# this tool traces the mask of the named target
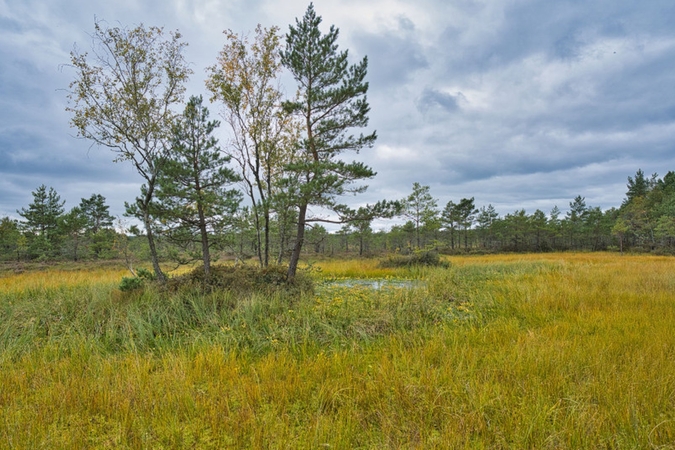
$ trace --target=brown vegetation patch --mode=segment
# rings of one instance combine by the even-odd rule
[[[186,274],[170,279],[167,285],[170,290],[174,291],[185,287],[192,288],[197,287],[206,291],[226,290],[236,294],[245,295],[255,293],[271,294],[276,293],[283,293],[297,295],[304,293],[310,293],[314,291],[314,284],[312,280],[307,274],[299,273],[290,281],[287,276],[287,268],[283,266],[270,266],[263,268],[252,266],[243,265],[238,266],[220,265],[212,266],[207,276],[202,266]]]

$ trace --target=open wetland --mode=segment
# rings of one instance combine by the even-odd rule
[[[382,269],[375,260],[319,261],[309,273],[315,284],[314,292],[260,294],[189,290],[163,291],[152,286],[130,292],[119,292],[120,269],[66,270],[55,268],[2,275],[0,286],[0,448],[132,448],[347,448],[518,448],[545,449],[614,448],[675,448],[675,261],[672,257],[619,255],[610,253],[556,253],[451,257],[449,267]]]

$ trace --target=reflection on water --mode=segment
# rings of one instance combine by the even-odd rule
[[[331,287],[358,287],[371,288],[377,290],[388,288],[411,288],[420,286],[421,282],[416,280],[394,279],[357,279],[349,278],[351,279],[328,280],[324,282],[324,286]]]

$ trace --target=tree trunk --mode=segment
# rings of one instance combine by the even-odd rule
[[[159,260],[156,248],[149,213],[146,211],[143,212],[144,225],[146,230],[146,234],[148,241],[154,271],[157,278],[162,283],[166,281],[166,277],[164,273],[163,273],[159,264]]]
[[[416,221],[416,237],[417,249],[419,249],[421,248],[420,231],[420,226],[419,221]]]
[[[152,223],[149,211],[149,207],[153,197],[157,177],[154,173],[150,178],[147,179],[147,190],[143,199],[137,202],[138,207],[141,209],[143,216],[143,220],[150,250],[152,263],[156,278],[162,283],[166,282],[166,276],[162,271],[160,266],[152,229]]]
[[[208,235],[204,210],[202,205],[198,205],[199,225],[200,232],[201,236],[202,254],[205,275],[208,276],[210,273],[210,253],[208,241]]]
[[[305,221],[306,217],[307,205],[308,204],[304,203],[299,207],[298,222],[296,240],[290,260],[288,271],[288,279],[290,280],[294,279],[297,271],[297,268],[304,240],[305,227],[306,223]]]
[[[266,206],[264,220],[265,220],[264,231],[264,257],[263,261],[264,267],[269,267],[269,256],[270,250],[269,252],[270,242],[270,225],[269,208]]]
[[[258,257],[259,263],[261,267],[265,266],[264,262],[264,258],[262,253],[263,249],[261,231],[260,221],[258,208],[256,204],[255,200],[252,201],[254,215],[254,219],[256,231],[256,236],[255,251]]]
[[[285,230],[280,236],[280,244],[279,251],[277,259],[277,264],[279,265],[282,263],[283,259],[284,250],[286,245],[285,234]]]

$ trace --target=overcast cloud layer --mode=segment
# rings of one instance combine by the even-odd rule
[[[415,180],[429,187],[442,208],[447,201],[474,196],[478,207],[492,203],[502,215],[524,207],[530,214],[537,208],[547,212],[556,204],[564,211],[575,196],[583,195],[589,205],[607,208],[621,204],[627,177],[641,167],[647,174],[675,170],[675,7],[673,0],[589,0],[585,1],[511,0],[373,0],[315,0],[315,7],[325,26],[333,24],[340,29],[339,45],[355,59],[368,55],[372,128],[379,133],[376,145],[357,156],[379,172],[366,194],[350,199],[352,205],[406,196]],[[189,44],[186,55],[194,70],[188,94],[204,94],[205,67],[212,65],[224,42],[222,31],[251,32],[256,24],[281,26],[282,32],[306,11],[307,1],[241,0],[117,0],[0,0],[0,216],[18,217],[16,210],[31,203],[31,191],[42,184],[54,187],[71,208],[93,193],[105,195],[114,215],[122,215],[124,202],[135,198],[142,180],[128,164],[112,163],[113,153],[73,137],[65,92],[75,73],[67,65],[73,45],[87,51],[96,18],[114,26],[156,25],[180,30]],[[218,131],[222,145],[228,141],[225,125]],[[296,88],[288,82],[286,88],[290,95]],[[212,115],[217,115],[218,105],[211,106]]]

